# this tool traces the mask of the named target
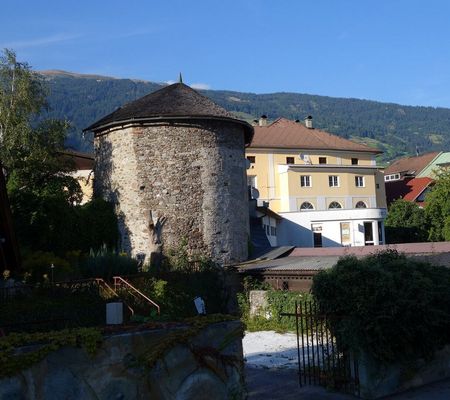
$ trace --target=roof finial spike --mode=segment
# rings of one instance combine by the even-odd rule
[[[180,71],[179,76],[179,83],[183,83],[182,75]]]

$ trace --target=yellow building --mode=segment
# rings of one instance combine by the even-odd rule
[[[315,246],[366,245],[380,244],[384,242],[384,230],[383,221],[386,215],[386,205],[383,175],[377,166],[375,157],[381,151],[358,143],[353,142],[314,128],[310,116],[303,123],[280,118],[269,124],[263,116],[255,127],[255,134],[252,142],[246,153],[249,166],[247,173],[249,186],[253,187],[252,194],[259,193],[258,203],[267,205],[284,218],[277,226],[277,245]]]

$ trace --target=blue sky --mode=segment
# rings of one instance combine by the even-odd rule
[[[160,82],[175,80],[181,70],[186,82],[204,88],[237,90],[258,93],[291,92],[317,94],[338,97],[352,97],[414,105],[450,107],[450,0],[244,0],[138,1],[92,0],[88,1],[0,0],[0,48],[10,47],[16,51],[19,59],[28,62],[36,70],[59,69],[83,73],[95,73],[118,77],[135,78]]]

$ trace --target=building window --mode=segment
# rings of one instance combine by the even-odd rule
[[[363,223],[364,229],[364,233],[365,245],[374,245],[373,228],[372,222],[365,222]]]
[[[329,176],[329,187],[339,187],[339,177],[337,176]]]
[[[247,185],[251,187],[256,188],[257,186],[257,176],[251,175],[247,175]]]
[[[319,164],[326,164],[327,162],[327,158],[325,157],[319,157]]]
[[[363,187],[365,186],[364,177],[365,176],[355,176],[355,186],[358,187]]]
[[[358,158],[351,158],[351,164],[354,165],[358,165]]]
[[[367,208],[367,207],[366,203],[362,201],[358,201],[355,206],[355,208]]]
[[[275,236],[277,235],[276,231],[276,227],[272,226],[270,228],[271,232],[271,236]]]
[[[255,164],[255,156],[247,156],[247,160],[252,164]]]
[[[401,174],[398,173],[394,174],[386,175],[384,178],[385,181],[391,181],[398,180],[400,179],[400,175]]]
[[[311,187],[311,176],[305,175],[301,175],[300,178],[301,187]]]
[[[286,164],[295,164],[294,157],[286,157]]]
[[[379,189],[380,187],[380,186],[377,182],[376,184],[376,189]]]
[[[315,248],[320,247],[322,247],[322,226],[317,224],[312,224],[311,229],[313,233],[313,245]]]
[[[303,210],[313,210],[314,208],[314,206],[309,202],[303,202],[300,207],[301,212]]]
[[[340,203],[335,201],[332,201],[329,205],[328,209],[341,209],[342,207]]]

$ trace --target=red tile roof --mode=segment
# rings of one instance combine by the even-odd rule
[[[400,159],[394,162],[385,169],[384,173],[386,175],[398,173],[405,173],[409,175],[416,175],[420,173],[427,165],[433,161],[433,159],[441,152],[431,152],[418,156],[408,157]]]
[[[386,197],[388,205],[397,199],[402,198],[408,201],[415,201],[418,196],[429,186],[434,182],[432,178],[426,177],[420,178],[407,178],[395,181],[391,181],[385,182],[386,193]]]
[[[267,126],[254,126],[255,133],[249,148],[283,148],[296,149],[329,150],[359,151],[377,154],[382,152],[381,151],[371,147],[348,140],[318,129],[310,129],[306,127],[301,123],[292,121],[284,118],[279,118],[271,124]]]
[[[415,178],[408,181],[407,185],[409,188],[409,192],[403,196],[404,200],[411,201],[415,201],[418,196],[431,184],[435,181],[434,180],[428,177],[424,177],[420,178]]]

